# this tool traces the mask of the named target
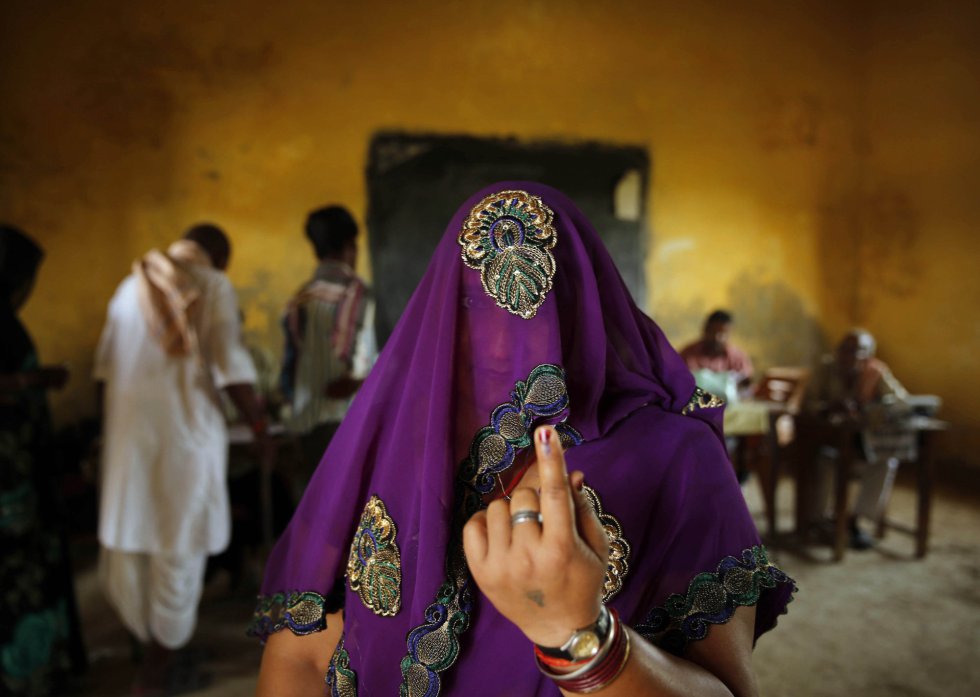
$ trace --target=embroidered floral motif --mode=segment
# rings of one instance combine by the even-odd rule
[[[511,395],[511,401],[498,406],[492,413],[489,425],[479,430],[471,444],[469,456],[461,471],[461,477],[482,495],[491,491],[495,483],[495,477],[513,464],[516,453],[531,445],[531,426],[539,419],[559,416],[567,409],[568,399],[564,369],[552,364],[542,364],[531,371],[526,381],[518,381]],[[560,423],[555,426],[566,447],[581,442],[582,438],[573,428],[564,423]]]
[[[425,623],[409,632],[407,638],[408,654],[401,660],[402,683],[399,690],[400,697],[437,697],[441,690],[440,674],[452,666],[457,660],[460,650],[459,636],[468,628],[472,609],[471,581],[466,566],[460,536],[455,534],[448,555],[447,579],[439,589],[435,602],[428,606],[424,614]]]
[[[477,432],[471,444],[468,456],[460,466],[455,495],[456,505],[446,563],[446,579],[438,590],[436,600],[426,608],[423,624],[411,630],[407,637],[407,653],[401,662],[402,681],[399,697],[437,697],[441,690],[441,674],[456,662],[460,649],[459,637],[468,628],[472,609],[472,583],[463,553],[462,528],[466,521],[483,506],[482,495],[493,489],[496,475],[512,465],[516,454],[531,444],[531,427],[538,418],[560,419],[567,415],[568,400],[564,371],[557,365],[543,364],[531,371],[527,380],[516,384],[510,402],[498,406],[492,413],[490,425]],[[563,420],[554,425],[565,448],[582,443],[583,437]]]
[[[675,594],[668,597],[663,606],[654,608],[641,625],[636,626],[636,631],[665,650],[678,655],[682,654],[689,642],[702,639],[707,635],[710,624],[722,624],[730,620],[737,607],[756,605],[763,590],[774,588],[781,583],[790,583],[796,592],[796,584],[792,579],[770,562],[767,552],[761,545],[743,551],[741,559],[731,556],[725,557],[718,566],[717,571],[698,574],[691,582],[685,594]]]
[[[555,260],[550,250],[555,246],[557,233],[553,223],[553,211],[544,204],[541,198],[519,190],[508,190],[489,195],[473,208],[464,223],[458,238],[464,263],[469,267],[480,271],[482,284],[486,292],[502,308],[525,319],[533,318],[551,289],[555,268]]]
[[[584,440],[583,436],[575,429],[566,422],[558,422],[554,427],[564,451],[574,446],[581,444]]]
[[[682,410],[682,415],[689,415],[698,410],[709,408],[720,407],[725,405],[725,401],[713,394],[704,390],[700,387],[696,387],[694,392],[688,402]]]
[[[351,545],[347,568],[347,576],[351,590],[359,595],[364,605],[380,616],[390,617],[396,615],[400,608],[401,564],[400,553],[396,540],[396,527],[383,502],[378,496],[371,496],[365,507],[356,533]]]
[[[326,627],[327,599],[318,593],[310,591],[298,592],[278,593],[271,596],[260,596],[247,633],[265,639],[268,635],[286,628],[299,635],[303,635],[320,631]]]
[[[629,571],[629,563],[630,547],[626,539],[621,525],[615,517],[604,511],[600,500],[596,491],[585,484],[583,491],[593,508],[609,539],[609,554],[608,563],[603,590],[602,602],[607,603],[621,590],[626,576]]]
[[[325,683],[331,697],[358,697],[357,675],[350,667],[350,657],[344,646],[345,635],[342,635],[331,659],[325,678]]]

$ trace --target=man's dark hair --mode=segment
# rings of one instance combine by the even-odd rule
[[[313,245],[318,259],[338,256],[356,237],[358,232],[357,223],[349,212],[341,206],[332,205],[315,210],[308,215],[305,227],[306,235]]]
[[[216,225],[209,223],[200,223],[193,226],[184,234],[184,238],[195,242],[201,246],[208,254],[215,266],[220,269],[224,269],[227,265],[231,252],[230,243],[224,232]]]
[[[43,258],[44,254],[39,245],[20,229],[11,225],[0,224],[0,302],[4,299],[8,299],[32,281]]]
[[[726,310],[718,309],[711,313],[707,318],[705,322],[705,326],[713,323],[730,324],[733,322],[733,315]]]

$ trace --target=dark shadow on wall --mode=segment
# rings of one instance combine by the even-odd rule
[[[818,287],[821,294],[820,303],[826,313],[843,317],[849,324],[857,322],[860,265],[858,259],[858,248],[861,224],[857,197],[845,196],[824,205],[819,212],[819,230],[816,253],[819,264],[821,282]]]
[[[379,342],[385,342],[423,274],[435,246],[460,203],[481,188],[500,180],[534,180],[554,186],[571,197],[597,228],[632,293],[641,303],[645,296],[644,262],[647,237],[643,223],[650,164],[646,149],[593,143],[527,142],[510,139],[393,133],[380,133],[372,139],[367,177],[369,193],[368,225],[375,291],[378,299],[376,324]]]
[[[822,278],[822,304],[846,318],[850,324],[861,325],[873,319],[877,304],[883,297],[898,300],[915,295],[923,282],[923,272],[917,251],[923,242],[921,215],[908,195],[900,190],[880,188],[868,194],[848,196],[821,210],[818,254]]]
[[[780,281],[768,282],[759,278],[758,274],[747,271],[736,277],[729,290],[731,308],[735,315],[738,335],[745,337],[750,337],[758,355],[753,357],[762,369],[773,366],[798,366],[811,367],[816,365],[821,355],[827,351],[829,344],[817,318],[808,312],[800,298],[790,287]]]

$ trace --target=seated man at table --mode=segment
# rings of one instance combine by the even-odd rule
[[[743,388],[747,386],[753,374],[753,366],[748,356],[742,351],[729,342],[733,321],[732,314],[724,310],[716,310],[707,317],[704,325],[702,338],[684,347],[680,352],[692,372],[697,374],[703,371],[732,375],[736,388]]]
[[[717,310],[709,314],[704,324],[702,338],[685,346],[680,352],[699,387],[723,398],[731,408],[739,399],[741,391],[748,387],[753,371],[752,363],[746,354],[729,342],[733,321],[732,314],[724,310]],[[742,457],[738,452],[739,440],[729,435],[726,439],[726,446],[734,462],[739,482],[744,484],[749,474]]]
[[[855,446],[864,461],[860,474],[861,480],[860,495],[850,517],[851,548],[866,549],[872,545],[872,538],[857,525],[860,516],[877,522],[889,498],[898,464],[902,460],[915,459],[915,433],[902,426],[897,417],[906,410],[908,394],[884,362],[875,358],[876,340],[864,329],[853,329],[842,339],[834,355],[825,357],[812,392],[811,412],[824,418],[839,420],[859,420],[863,426]],[[816,482],[807,517],[812,520],[822,518],[829,499],[833,478],[833,462],[839,455],[836,449],[822,446],[817,457]]]

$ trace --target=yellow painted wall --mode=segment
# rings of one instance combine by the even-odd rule
[[[367,205],[364,172],[369,138],[380,129],[610,142],[646,146],[652,155],[647,305],[678,344],[696,336],[704,312],[722,305],[736,310],[738,338],[761,364],[806,362],[820,350],[819,343],[854,321],[858,292],[845,283],[827,284],[846,277],[839,240],[851,240],[868,177],[867,94],[871,13],[845,1],[653,2],[604,3],[549,0],[333,3],[321,0],[123,2],[5,3],[1,10],[0,217],[21,225],[43,242],[50,254],[25,317],[47,361],[70,360],[77,373],[71,389],[55,403],[61,418],[73,418],[91,409],[87,373],[107,299],[135,256],[152,246],[165,244],[192,222],[211,218],[228,229],[236,246],[230,274],[244,301],[250,331],[278,346],[277,316],[287,297],[312,266],[300,229],[306,211],[321,203],[343,201],[362,217]],[[935,390],[925,375],[915,389]]]
[[[944,438],[945,453],[976,465],[980,459],[980,246],[980,4],[968,2],[925,3],[905,1],[883,3],[874,18],[870,42],[867,107],[868,151],[864,188],[856,319],[874,332],[879,340],[880,352],[911,391],[941,394],[945,401],[944,415],[955,427]]]

